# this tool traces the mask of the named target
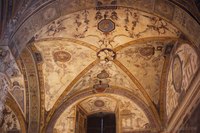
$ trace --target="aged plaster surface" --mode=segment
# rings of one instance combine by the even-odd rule
[[[7,106],[5,106],[5,110],[4,108],[3,113],[4,117],[2,123],[0,123],[1,125],[0,124],[0,129],[1,133],[14,132],[22,131],[21,130],[20,125],[17,117],[13,110],[9,109],[11,108]]]
[[[132,74],[136,76],[136,77],[143,86],[148,93],[152,100],[155,104],[158,104],[159,100],[159,94],[161,75],[163,67],[164,61],[165,47],[171,43],[173,44],[175,42],[166,42],[152,41],[148,41],[150,42],[142,43],[134,43],[128,47],[125,48],[118,52],[119,57],[119,61],[123,63],[129,70]]]
[[[170,21],[178,27],[187,36],[199,47],[200,41],[198,35],[200,32],[200,27],[196,20],[189,15],[186,11],[182,9],[173,2],[166,0],[167,1],[157,0],[149,0],[148,2],[145,0],[116,0],[118,1],[112,0],[107,1],[93,0],[69,0],[53,1],[39,1],[35,2],[32,6],[27,9],[27,3],[17,14],[9,23],[6,29],[5,34],[5,40],[9,40],[9,45],[15,56],[19,55],[21,51],[27,43],[33,36],[33,35],[45,25],[56,19],[61,16],[85,9],[91,8],[104,9],[107,7],[111,6],[115,9],[120,6],[133,8],[148,12],[153,13],[162,17]],[[183,5],[190,10],[191,8],[188,2],[178,0],[178,3],[182,3],[179,5]],[[26,14],[33,14],[28,19],[25,17],[30,16]],[[27,20],[22,25],[23,20]],[[195,8],[192,8],[192,12],[193,10]],[[19,28],[21,30],[16,30]]]
[[[138,130],[142,131],[148,129],[150,125],[150,123],[148,119],[143,110],[139,107],[133,102],[126,98],[121,96],[110,94],[97,94],[99,95],[90,96],[87,98],[83,99],[67,108],[60,116],[57,121],[55,127],[54,125],[54,129],[53,133],[57,133],[66,132],[73,133],[76,131],[74,130],[76,119],[76,106],[78,105],[82,107],[86,112],[87,113],[86,115],[103,111],[104,112],[112,112],[119,113],[115,115],[119,115],[118,121],[119,121],[120,130],[124,132],[129,132],[133,131]],[[119,110],[118,112],[116,111]]]
[[[115,111],[117,107],[117,103],[118,101],[112,97],[104,96],[98,97],[100,96],[94,96],[92,97],[87,99],[80,102],[80,106],[86,111],[87,115],[88,115],[100,112],[115,112]]]
[[[195,49],[188,44],[187,43],[183,43],[178,45],[173,57],[169,72],[167,85],[166,98],[166,106],[167,116],[168,120],[169,120],[175,110],[186,94],[186,93],[189,88],[189,86],[197,71],[199,67],[199,62],[200,64],[198,57],[198,53],[196,53]]]
[[[141,98],[145,101],[141,94],[135,85],[130,79],[127,74],[126,74],[116,65],[112,62],[109,62],[105,64],[106,63],[102,62],[93,67],[89,72],[82,76],[82,78],[74,85],[72,90],[71,93],[80,91],[81,90],[89,88],[95,85],[96,84],[98,84],[100,80],[102,80],[100,77],[97,76],[104,73],[103,72],[107,73],[109,78],[103,79],[103,82],[105,82],[109,84],[111,86],[121,87],[121,88],[130,90],[132,92],[136,95]]]
[[[81,90],[85,88],[90,88],[99,83],[98,75],[104,70],[110,75],[105,79],[106,85],[122,87],[132,91],[142,99],[146,100],[133,82],[127,73],[111,61],[119,60],[140,82],[154,103],[158,104],[159,100],[158,96],[159,92],[160,80],[164,59],[165,49],[168,44],[175,43],[168,41],[145,41],[142,43],[128,43],[128,42],[152,37],[155,38],[164,37],[179,38],[180,31],[163,19],[134,9],[120,7],[116,9],[101,10],[91,9],[79,11],[65,16],[65,15],[54,21],[53,20],[66,12],[73,12],[78,8],[72,8],[78,5],[80,9],[84,8],[85,2],[88,2],[87,7],[96,5],[95,1],[68,1],[60,0],[61,6],[54,3],[46,8],[35,16],[31,19],[23,24],[21,29],[14,36],[10,43],[10,47],[15,56],[16,56],[33,34],[41,28],[41,26],[46,25],[43,29],[36,33],[34,38],[38,41],[35,45],[41,53],[44,60],[42,70],[44,74],[45,102],[46,110],[50,110],[56,101],[66,88],[74,81],[69,93],[73,93]],[[174,111],[181,97],[187,89],[200,63],[196,63],[197,58],[191,54],[191,60],[195,62],[188,65],[189,57],[181,57],[189,54],[181,49],[190,49],[190,46],[184,48],[180,48],[174,58],[171,69],[169,73],[169,77],[168,86],[174,86],[167,89],[167,114],[169,118]],[[147,11],[151,10],[175,24],[195,43],[200,42],[198,35],[199,29],[196,22],[186,13],[182,10],[167,2],[159,1],[155,2],[152,0],[148,3],[144,0],[139,1],[119,0],[118,3],[124,5],[143,7]],[[24,93],[23,76],[17,78],[11,78],[13,85],[9,90],[17,100],[22,110],[24,106]],[[102,61],[93,65],[90,70],[84,69],[96,59],[100,59]],[[9,75],[15,75],[15,71],[6,68]],[[109,5],[111,1],[99,0],[104,4]],[[5,63],[12,62],[12,59],[8,62],[7,55],[2,68],[4,69]],[[71,38],[66,41],[61,41],[57,38]],[[37,107],[33,107],[33,113],[37,112]],[[66,2],[70,8],[65,8]],[[42,16],[45,20],[39,21],[42,19],[38,16]],[[62,14],[58,11],[60,6]],[[77,75],[82,76],[76,80]],[[38,92],[34,91],[32,97]],[[84,74],[78,74],[84,70]],[[172,95],[175,98],[169,99]],[[32,78],[36,83],[36,78]]]
[[[152,101],[156,104],[158,104],[159,98],[158,99],[160,81],[160,77],[164,60],[164,52],[165,48],[169,42],[150,41],[146,41],[142,44],[129,43],[132,41],[144,38],[154,38],[158,37],[163,38],[178,38],[180,33],[179,31],[166,21],[160,18],[137,10],[126,8],[119,8],[115,10],[100,10],[90,9],[81,11],[64,16],[50,23],[40,30],[35,36],[36,41],[35,45],[41,53],[44,59],[43,67],[45,92],[45,104],[46,110],[50,110],[61,94],[79,73],[96,59],[100,59],[100,63],[93,66],[91,70],[87,70],[83,77],[76,82],[71,89],[74,91],[78,91],[84,88],[91,87],[98,82],[99,82],[97,76],[103,70],[107,71],[109,76],[106,82],[110,85],[122,87],[131,90],[140,97],[142,97],[137,88],[127,75],[117,66],[112,61],[116,59],[120,61],[123,65],[129,69],[131,73],[136,77],[150,96]]]
[[[72,14],[61,17],[47,25],[35,35],[37,41],[46,38],[64,37],[73,38],[86,42],[90,43],[98,48],[102,48],[106,47],[110,48],[114,48],[130,41],[142,38],[153,37],[179,37],[179,31],[170,24],[161,18],[136,10],[128,8],[119,8],[116,10],[96,10],[92,9],[80,11]]]
[[[65,41],[50,41],[46,42],[40,42],[36,44],[37,49],[42,52],[43,60],[44,58],[43,71],[44,78],[45,96],[45,106],[47,110],[50,110],[58,98],[74,78],[87,66],[93,61],[96,56],[94,52],[90,49],[74,43]]]
[[[9,87],[9,83],[8,79],[5,74],[1,73],[0,74],[0,123],[2,123],[3,119],[3,115],[4,117],[3,112],[3,111],[5,107],[6,98],[8,91]]]
[[[75,106],[72,106],[65,110],[64,114],[63,112],[62,114],[59,119],[58,119],[54,128],[53,133],[63,133],[61,132],[73,133],[75,132],[75,128],[76,116],[76,110]]]
[[[4,74],[8,81],[9,82],[8,85],[9,86],[7,90],[5,90],[10,92],[10,93],[14,98],[20,107],[20,108],[25,115],[25,87],[23,73],[22,75],[21,70],[11,52],[7,46],[1,46],[0,49],[0,72]],[[3,78],[3,75],[0,77]],[[2,97],[3,99],[3,96]]]

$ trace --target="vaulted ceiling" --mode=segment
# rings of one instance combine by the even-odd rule
[[[188,65],[194,73],[187,78],[191,79],[198,68],[197,53],[190,47],[191,43],[186,40],[181,38],[182,34],[180,30],[163,19],[154,15],[137,10],[129,8],[118,7],[117,9],[111,9],[103,10],[91,9],[79,11],[62,17],[48,24],[35,34],[35,39],[32,44],[41,55],[43,59],[41,63],[41,67],[44,79],[45,110],[50,112],[60,106],[66,97],[73,95],[88,89],[94,90],[99,89],[109,89],[118,88],[127,90],[147,105],[154,114],[158,123],[160,122],[159,113],[159,107],[164,106],[160,103],[166,97],[162,95],[167,95],[166,112],[169,119],[177,106],[180,92],[174,92],[175,88],[171,90],[167,88],[173,86],[180,88],[187,88],[186,84],[185,73]],[[172,65],[171,71],[174,71],[175,77],[168,79],[170,83],[164,82],[167,68]],[[93,110],[99,110],[97,106],[90,107],[89,101],[84,101],[79,105],[88,112],[88,108],[93,108]],[[104,107],[108,112],[113,110],[116,103],[111,101],[109,108]],[[193,64],[187,64],[187,60],[193,60]],[[189,48],[179,48],[180,45],[185,45]],[[177,58],[174,59],[170,57],[177,54]],[[188,50],[186,54],[184,49]],[[107,98],[99,97],[105,100]],[[185,69],[182,73],[181,69]],[[168,90],[166,93],[164,88]]]
[[[108,0],[88,1],[66,1],[62,0],[58,2],[53,2],[30,16],[30,19],[25,19],[22,25],[16,25],[16,33],[12,28],[9,32],[12,38],[9,42],[9,48],[5,46],[1,48],[2,63],[1,71],[4,71],[10,85],[9,92],[10,96],[19,106],[18,110],[22,112],[21,114],[28,123],[28,132],[33,132],[37,129],[38,132],[53,132],[58,133],[65,132],[74,133],[77,108],[80,108],[87,115],[98,112],[118,112],[121,123],[121,131],[131,131],[153,129],[160,131],[178,118],[174,117],[184,100],[189,97],[190,91],[195,92],[199,83],[199,68],[200,64],[199,45],[200,39],[197,37],[200,30],[197,19],[187,15],[183,10],[169,2],[165,1],[147,2],[143,0],[135,2],[126,0],[124,1]],[[130,120],[134,121],[131,129],[127,128],[129,119],[126,115],[130,116]],[[12,62],[12,67],[7,67],[7,62]],[[15,61],[13,56],[18,56]]]
[[[36,34],[36,41],[34,45],[41,54],[44,60],[42,67],[44,77],[45,99],[45,106],[47,110],[51,109],[62,93],[67,94],[71,92],[91,87],[96,84],[101,80],[98,76],[103,70],[108,75],[107,82],[110,85],[128,89],[140,97],[158,104],[159,98],[160,83],[164,61],[165,54],[169,54],[174,44],[178,42],[177,38],[181,35],[179,31],[169,23],[158,17],[132,9],[124,8],[120,8],[116,10],[102,10],[91,9],[78,12],[62,17],[45,26],[41,31]],[[167,53],[167,49],[169,49],[169,53]]]

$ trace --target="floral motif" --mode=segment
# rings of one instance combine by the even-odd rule
[[[116,54],[113,50],[108,48],[105,48],[101,50],[97,53],[97,57],[101,60],[106,61],[106,62],[114,60],[116,58]]]

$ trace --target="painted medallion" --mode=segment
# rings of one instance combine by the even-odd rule
[[[98,107],[102,107],[106,104],[101,100],[96,100],[94,103],[95,106]]]
[[[105,19],[101,20],[98,24],[98,29],[103,32],[106,33],[108,33],[114,30],[115,28],[115,24],[112,20],[108,19]]]
[[[71,58],[71,57],[70,53],[69,53],[65,51],[58,51],[54,53],[53,52],[54,61],[57,62],[57,61],[62,62],[66,62],[70,60]]]
[[[181,92],[182,82],[182,64],[179,56],[177,55],[176,55],[173,61],[172,67],[173,69],[172,68],[172,73],[173,83],[176,91],[180,93]]]

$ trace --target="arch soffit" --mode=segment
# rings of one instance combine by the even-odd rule
[[[50,114],[48,115],[46,120],[47,122],[44,130],[49,131],[54,131],[52,130],[56,122],[59,117],[64,111],[64,110],[77,101],[81,99],[85,99],[90,96],[95,95],[94,91],[90,88],[88,88],[69,97],[66,97],[62,104],[59,106],[53,114]],[[116,87],[112,86],[114,87],[108,89],[103,93],[106,94],[112,94],[117,95],[128,98],[130,100],[135,103],[138,107],[142,109],[147,117],[151,123],[151,126],[159,130],[159,120],[156,119],[153,113],[146,103],[144,103],[144,101],[140,99],[129,91],[121,88]]]
[[[171,39],[173,41],[177,41],[177,38],[168,38],[162,37],[164,38],[149,38],[133,41],[130,42],[120,46],[121,47],[116,47],[116,51],[120,51],[122,49],[131,45],[135,43],[139,43],[146,42],[150,40],[164,41],[167,40]],[[74,84],[78,81],[76,80],[79,79],[83,74],[82,72],[81,75],[77,76],[74,81],[72,81],[70,85],[69,85],[58,99],[57,102],[56,102],[51,110],[51,113],[55,111],[60,103],[62,103],[64,98],[68,92],[72,89],[73,85]],[[119,65],[117,66],[120,66],[121,69],[127,73],[128,73],[129,77],[133,80],[135,84],[138,84],[139,88],[143,90],[143,92],[142,90],[143,95],[147,95],[146,92],[145,93],[143,86],[142,88],[141,83],[138,82],[134,76],[133,78],[133,76],[130,72],[126,72],[129,70],[126,68],[121,66],[121,63],[119,64],[119,61],[115,61],[113,62]],[[154,113],[158,113],[157,112],[154,107],[150,99],[148,99],[148,96],[146,96],[146,99],[151,106],[152,110],[154,110]],[[99,62],[97,59],[93,64],[92,62],[92,66],[90,64],[89,67],[90,68],[92,67]],[[53,39],[46,39],[44,40],[40,40],[43,41],[47,41],[47,40],[51,41]],[[63,39],[61,40],[65,40],[65,38],[62,38]],[[39,42],[41,41],[36,41],[36,43]],[[57,39],[61,39],[61,38],[57,38]],[[86,69],[87,71],[86,72],[89,70],[87,69]],[[85,69],[84,72],[85,74]],[[156,118],[158,118],[157,116]]]
[[[15,100],[12,96],[12,95],[8,93],[8,94],[5,105],[9,106],[16,115],[19,121],[22,132],[22,133],[26,133],[26,130],[27,128],[24,116],[20,108],[19,107],[19,106],[16,102]]]

